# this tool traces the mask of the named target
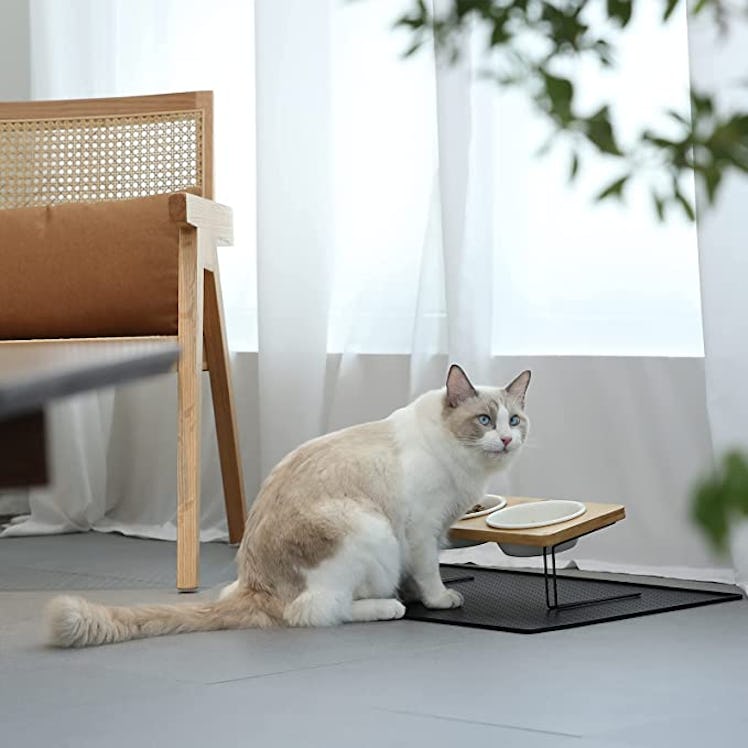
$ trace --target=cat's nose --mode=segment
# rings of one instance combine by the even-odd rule
[[[505,448],[512,442],[513,438],[510,436],[506,437],[501,437],[501,440]]]

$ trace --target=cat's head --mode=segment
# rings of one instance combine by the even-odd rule
[[[529,420],[524,411],[525,399],[531,376],[530,370],[524,371],[503,388],[475,388],[459,365],[452,364],[448,372],[442,412],[445,425],[458,441],[485,462],[488,469],[499,469],[525,444],[529,429]]]

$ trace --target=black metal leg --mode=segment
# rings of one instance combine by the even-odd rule
[[[475,579],[475,575],[463,575],[465,576],[460,576],[447,580],[443,580],[445,585],[456,583],[471,581]]]
[[[553,564],[553,572],[550,578],[548,573],[547,548],[543,546],[543,557],[544,583],[546,603],[547,608],[551,609],[555,609],[558,604],[557,579],[555,563],[555,552],[551,553]],[[551,597],[549,593],[549,583],[552,584],[553,594],[553,600],[551,603]]]
[[[641,596],[640,592],[624,594],[562,604],[558,602],[558,590],[555,552],[556,546],[550,546],[550,552],[552,572],[549,576],[548,569],[548,548],[543,546],[543,570],[546,605],[548,609],[558,611],[594,605],[627,599],[633,599]]]

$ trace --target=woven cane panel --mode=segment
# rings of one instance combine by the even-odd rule
[[[123,199],[187,190],[204,193],[202,111],[193,111],[136,115],[37,120],[0,120],[0,208],[44,206],[68,202],[88,202]]]

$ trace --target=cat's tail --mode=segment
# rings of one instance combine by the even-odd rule
[[[122,642],[127,640],[181,633],[227,629],[264,628],[279,624],[279,619],[273,615],[264,594],[237,590],[233,594],[213,602],[173,605],[144,605],[129,607],[113,607],[92,603],[80,597],[60,596],[53,599],[47,607],[47,616],[50,644],[59,647],[82,647]]]

